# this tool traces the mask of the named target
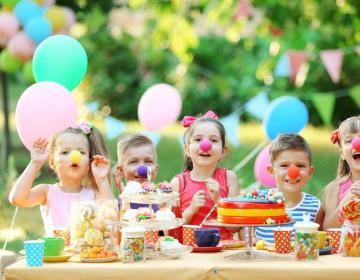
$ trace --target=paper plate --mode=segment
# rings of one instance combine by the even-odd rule
[[[65,262],[74,255],[70,254],[64,254],[66,255],[56,256],[44,256],[44,259],[43,257],[44,262]]]
[[[97,258],[93,259],[87,258],[80,258],[80,261],[86,263],[102,263],[111,262],[115,261],[119,259],[117,256],[113,256],[115,257],[103,258]]]

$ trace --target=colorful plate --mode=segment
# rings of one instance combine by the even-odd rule
[[[74,255],[70,254],[64,254],[66,255],[56,256],[44,256],[44,262],[65,262]]]
[[[116,256],[117,257],[101,258],[92,259],[86,258],[80,258],[80,261],[86,263],[101,263],[112,262],[118,260],[118,257]]]
[[[195,253],[203,253],[218,252],[222,250],[223,248],[222,244],[217,246],[211,247],[202,247],[194,246],[192,252]]]

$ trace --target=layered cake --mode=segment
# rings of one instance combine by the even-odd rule
[[[219,223],[234,224],[271,224],[288,222],[289,218],[286,212],[283,196],[281,192],[274,193],[270,192],[267,195],[256,190],[254,191],[245,193],[235,198],[226,198],[219,201],[217,205],[217,219]]]

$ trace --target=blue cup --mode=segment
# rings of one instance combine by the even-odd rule
[[[195,229],[195,237],[196,243],[198,247],[213,247],[217,246],[220,240],[220,233],[219,229],[215,228],[197,228],[199,229]]]
[[[24,241],[25,254],[26,258],[26,262],[28,267],[39,267],[43,266],[44,249],[45,241],[43,240],[27,240],[29,241]]]

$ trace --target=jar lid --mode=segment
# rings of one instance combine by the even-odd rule
[[[122,232],[130,236],[139,236],[144,235],[144,234],[146,230],[144,227],[138,226],[127,226],[129,227],[122,228]]]
[[[316,232],[318,229],[320,225],[316,223],[310,221],[310,217],[309,213],[303,213],[303,221],[301,222],[297,222],[294,224],[294,228],[298,231],[312,232]]]

